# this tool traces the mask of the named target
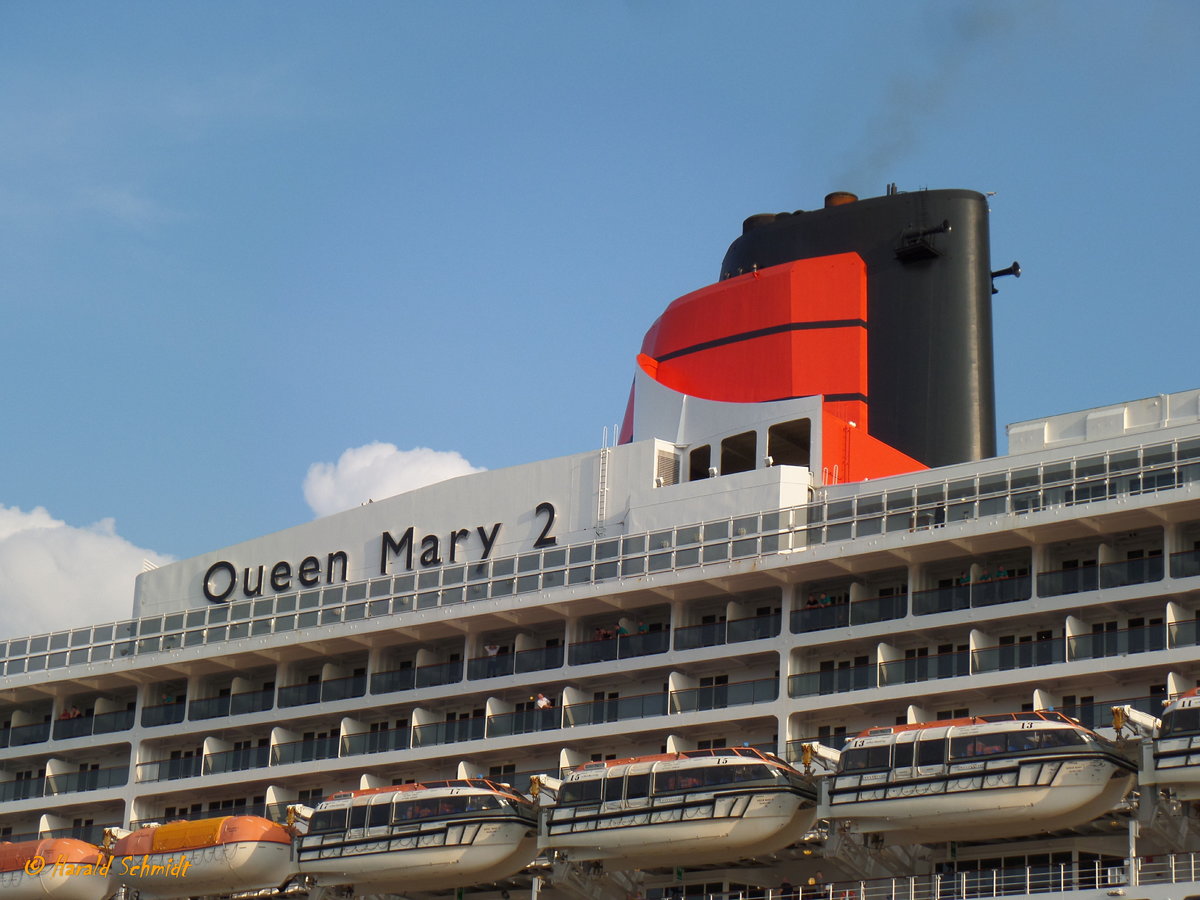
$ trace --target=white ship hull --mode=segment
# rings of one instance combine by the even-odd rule
[[[114,892],[109,877],[98,874],[69,874],[50,871],[51,859],[46,870],[36,875],[31,875],[22,870],[0,873],[0,900],[103,900]]]
[[[227,843],[189,850],[114,858],[111,873],[115,881],[138,893],[143,900],[167,900],[213,894],[225,894],[278,887],[296,872],[290,845],[264,841]]]

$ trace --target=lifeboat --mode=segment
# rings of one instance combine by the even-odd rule
[[[984,840],[1046,832],[1082,825],[1117,806],[1133,786],[1136,766],[1108,741],[1057,712],[1045,711],[979,717],[872,729],[851,740],[841,754],[829,791],[828,817],[847,821],[854,831],[885,834],[892,841]]]
[[[1191,801],[1200,800],[1200,689],[1192,689],[1173,700],[1165,707],[1161,719],[1128,706],[1114,707],[1114,727],[1119,731],[1126,725],[1152,741],[1152,751],[1143,760],[1142,782],[1172,790],[1179,799]]]
[[[113,892],[108,862],[98,847],[80,840],[65,838],[0,843],[0,897],[4,900],[102,900]]]
[[[356,894],[397,893],[461,887],[511,876],[533,861],[536,847],[536,812],[531,802],[508,787],[481,778],[412,784],[338,794],[318,805],[308,818],[298,822],[297,857],[300,870],[321,886],[350,885]]]
[[[137,893],[142,900],[195,897],[212,894],[224,894],[280,887],[296,872],[291,860],[291,835],[280,825],[258,816],[228,816],[144,827],[115,840],[107,852],[112,856],[111,875],[116,882]]]
[[[587,764],[574,770],[564,780],[542,779],[549,786],[557,785],[552,797],[540,796],[542,827],[539,848],[554,850],[574,860],[602,860],[612,869],[721,862],[771,852],[801,839],[814,823],[816,815],[816,792],[812,781],[776,757],[747,747],[685,752]]]

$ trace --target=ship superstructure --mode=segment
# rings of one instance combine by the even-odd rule
[[[533,775],[578,782],[577,767],[731,747],[779,755],[825,791],[790,839],[672,864],[666,851],[636,870],[617,868],[611,843],[578,861],[551,840],[546,796],[536,833],[514,829],[530,858],[469,887],[482,899],[521,889],[553,897],[658,897],[818,881],[817,893],[871,895],[875,878],[906,879],[914,891],[1005,893],[1090,891],[1196,878],[1184,863],[1199,848],[1187,798],[1151,778],[1084,823],[1054,817],[1014,833],[857,827],[835,809],[849,785],[819,758],[867,730],[1020,714],[1065,716],[1110,739],[1110,707],[1129,706],[1151,716],[1196,686],[1200,668],[1200,390],[1172,394],[1010,425],[1007,456],[991,456],[990,280],[984,198],[967,191],[927,191],[750,220],[714,284],[671,304],[644,341],[620,443],[567,457],[452,479],[142,574],[130,620],[0,641],[0,837],[11,842],[66,838],[101,844],[104,829],[248,814],[279,822],[338,793],[480,778],[528,793]],[[1123,745],[1119,779],[1151,751]],[[618,778],[628,804],[635,766]]]

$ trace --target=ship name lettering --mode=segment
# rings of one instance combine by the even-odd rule
[[[380,575],[387,575],[389,562],[396,557],[402,558],[405,570],[414,569],[414,551],[416,544],[416,526],[410,526],[397,540],[389,531],[382,532],[380,556]],[[420,539],[420,553],[417,559],[422,569],[443,564],[441,537],[435,534],[427,534]],[[488,559],[498,538],[502,523],[497,522],[491,526],[490,531],[482,525],[476,526],[475,530],[482,545],[481,561]],[[450,532],[446,541],[449,563],[458,561],[459,543],[470,538],[469,529],[458,529]]]
[[[221,560],[212,564],[206,572],[203,581],[204,597],[211,602],[226,602],[240,581],[237,569],[230,561]],[[296,580],[301,587],[314,587],[321,579],[321,562],[316,556],[308,556],[301,560],[294,573]],[[330,584],[347,581],[348,555],[344,550],[328,553],[325,572],[325,583]],[[240,580],[243,596],[248,597],[262,596],[266,566],[260,565],[254,568],[247,567],[242,570]],[[269,584],[274,592],[286,591],[292,587],[293,569],[292,564],[286,561],[279,561],[270,567]]]

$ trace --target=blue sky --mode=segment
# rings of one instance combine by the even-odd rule
[[[322,507],[304,494],[309,468],[371,445],[454,451],[472,466],[494,468],[592,448],[621,416],[641,335],[670,299],[715,280],[723,252],[752,212],[817,207],[826,192],[958,187],[991,192],[994,266],[1020,259],[1024,277],[1004,280],[995,302],[998,424],[1200,385],[1194,362],[1200,74],[1200,5],[1188,2],[643,3],[35,3],[0,1],[0,297],[5,332],[0,401],[0,610],[26,608],[49,589],[86,599],[94,573],[69,563],[83,552],[39,540],[51,532],[110,540],[99,557],[182,558],[305,521]]]

